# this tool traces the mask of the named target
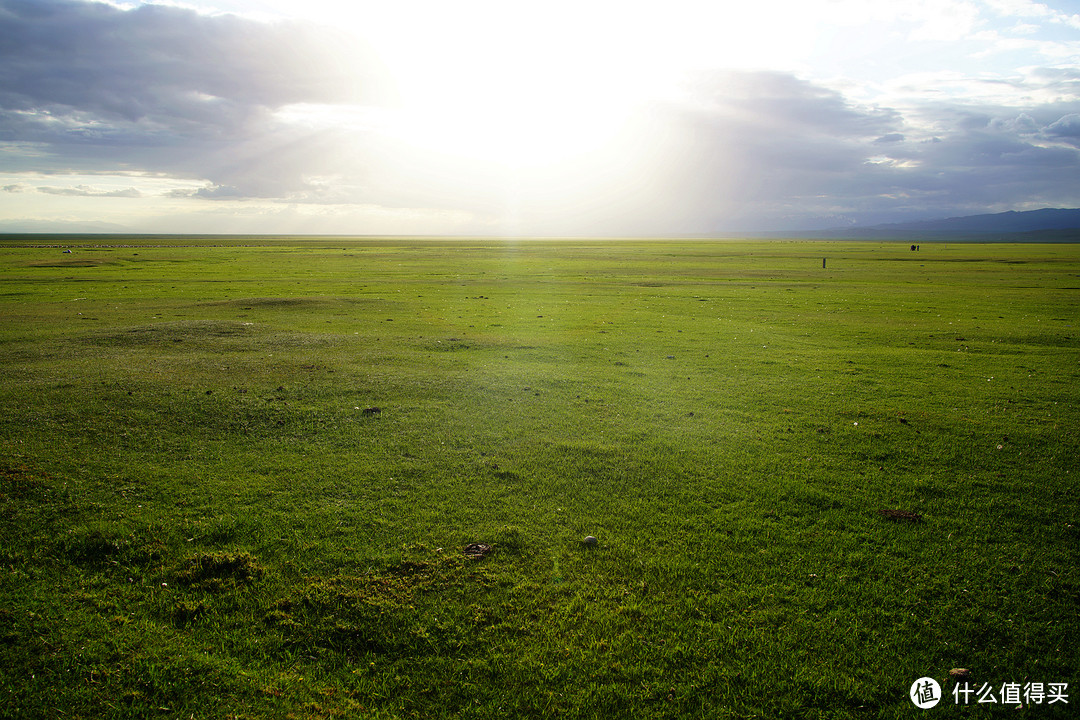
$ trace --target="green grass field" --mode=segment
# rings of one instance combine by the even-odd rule
[[[1080,703],[1080,442],[1080,245],[891,244],[863,242],[373,240],[329,238],[209,240],[154,238],[74,240],[72,248],[0,246],[0,716],[14,718],[439,718],[677,718],[1070,717]],[[1068,703],[1028,699],[1019,714],[1001,700],[1005,683],[1067,683]],[[998,701],[957,705],[950,669],[962,667]],[[944,698],[935,709],[918,710],[907,693],[923,675],[941,682]],[[463,553],[477,541],[492,547],[480,560]]]

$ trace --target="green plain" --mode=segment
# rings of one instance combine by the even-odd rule
[[[898,243],[671,240],[204,239],[199,238],[74,238],[61,247],[0,247],[0,717],[389,718],[803,718],[986,717],[1014,710],[1000,702],[956,705],[950,669],[969,668],[972,686],[1068,682],[1069,702],[1022,703],[1020,717],[1067,717],[1080,701],[1080,443],[1080,245]],[[919,711],[907,693],[922,675],[937,679],[945,696],[937,709]],[[476,561],[462,551],[476,541],[493,549]]]

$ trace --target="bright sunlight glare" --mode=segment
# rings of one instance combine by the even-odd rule
[[[672,93],[681,72],[708,65],[755,66],[768,53],[800,51],[797,39],[773,32],[777,42],[763,48],[759,34],[745,32],[748,25],[767,21],[752,10],[725,10],[718,3],[701,22],[701,10],[710,3],[629,4],[598,2],[517,3],[475,0],[466,2],[315,3],[338,27],[353,33],[376,52],[387,69],[398,100],[397,112],[382,115],[383,131],[418,149],[516,170],[546,170],[618,152],[620,130],[636,110]],[[684,23],[692,8],[696,22]]]
[[[387,24],[398,32],[380,32],[368,37],[390,70],[399,97],[400,111],[393,134],[422,148],[520,169],[548,167],[582,155],[611,138],[640,95],[622,79],[627,76],[617,64],[624,54],[614,41],[598,42],[582,36],[582,26],[568,26],[550,8],[528,9],[516,4],[491,3],[479,11],[464,15],[450,4],[435,5],[427,22]]]

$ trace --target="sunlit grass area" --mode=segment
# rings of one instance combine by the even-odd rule
[[[1078,397],[1080,251],[1074,246],[845,243],[841,242],[378,240],[332,238],[208,240],[70,241],[71,248],[0,247],[0,644],[0,714],[12,717],[901,717],[916,711],[907,691],[918,677],[937,678],[945,695],[934,716],[989,715],[1003,704],[956,706],[949,670],[967,667],[973,684],[1078,682]],[[1076,698],[1027,710],[1066,718]]]

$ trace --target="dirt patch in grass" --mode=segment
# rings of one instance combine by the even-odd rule
[[[1051,348],[1075,348],[1080,347],[1080,335],[1063,332],[1057,333],[1051,332],[1033,333],[1002,336],[991,341],[1005,345],[1006,350],[1012,345],[1027,346],[1035,346]]]
[[[118,264],[114,261],[111,261],[88,258],[71,258],[73,259],[44,260],[25,263],[26,267],[47,268],[71,268],[94,267]]]
[[[62,518],[69,516],[78,509],[66,488],[57,486],[54,478],[39,470],[17,462],[5,463],[0,459],[0,537],[5,531],[4,526],[10,524],[9,547],[14,547],[26,538],[27,528],[22,522],[41,523],[41,528],[49,527]],[[49,531],[50,536],[55,537],[55,531]]]
[[[159,351],[194,352],[250,352],[270,348],[275,349],[296,348],[307,349],[329,347],[342,343],[342,338],[338,335],[304,332],[271,332],[263,325],[240,321],[210,320],[185,320],[136,326],[86,334],[80,338],[81,342],[98,347]]]
[[[162,565],[167,552],[166,543],[150,534],[139,533],[125,534],[113,531],[94,529],[78,529],[69,531],[58,541],[64,554],[74,562],[86,566],[126,568],[145,568]]]
[[[19,464],[19,465],[0,466],[0,503],[9,500],[38,500],[48,494],[49,487],[40,474],[36,473],[27,466]]]
[[[265,575],[267,569],[252,554],[244,552],[231,553],[225,552],[198,554],[186,559],[172,572],[171,577],[177,585],[215,592],[255,583]]]
[[[182,344],[186,342],[195,343],[218,342],[252,337],[253,330],[251,325],[240,322],[209,321],[186,321],[168,322],[139,326],[108,332],[90,334],[84,337],[87,343],[100,346],[116,346],[127,347]]]
[[[493,583],[489,574],[461,557],[435,552],[430,559],[402,561],[370,576],[313,577],[307,579],[279,600],[265,616],[265,622],[281,631],[286,645],[305,648],[316,647],[354,655],[362,653],[397,654],[412,656],[443,652],[472,642],[470,629],[486,614],[480,612],[482,592]],[[474,600],[474,606],[462,603],[463,596]]]
[[[491,552],[492,548],[490,545],[483,543],[471,543],[465,547],[463,552],[465,557],[470,560],[478,560],[483,558]]]
[[[887,519],[899,522],[904,522],[917,523],[922,521],[922,516],[915,512],[898,509],[881,509],[877,511],[881,516]]]
[[[317,309],[324,309],[330,307],[376,303],[383,304],[387,301],[376,298],[363,298],[320,296],[268,296],[233,299],[200,303],[200,306],[213,307],[229,307],[246,310],[267,309],[287,309],[291,310],[308,308]]]

